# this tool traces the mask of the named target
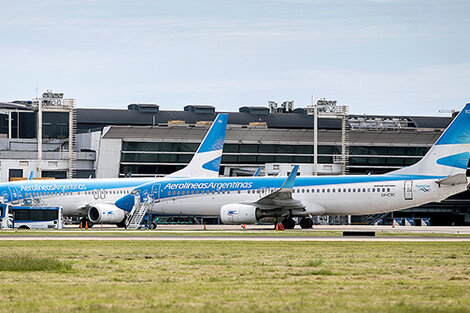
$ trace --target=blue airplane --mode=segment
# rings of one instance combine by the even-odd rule
[[[28,205],[50,207],[59,206],[63,207],[63,215],[82,217],[87,220],[89,226],[95,223],[109,223],[123,226],[126,218],[125,212],[114,205],[116,200],[129,193],[136,187],[145,183],[163,180],[170,180],[187,179],[196,177],[207,178],[216,178],[219,174],[223,146],[225,137],[228,114],[218,114],[189,164],[184,168],[162,178],[127,178],[105,179],[76,179],[54,180],[32,180],[32,173],[28,181],[0,183],[0,196],[4,203],[18,205]]]
[[[294,217],[300,218],[300,225],[303,229],[312,227],[311,216],[322,215],[366,215],[399,210],[445,199],[450,196],[467,190],[468,184],[466,172],[470,156],[470,104],[467,104],[453,121],[426,155],[416,164],[383,175],[353,176],[326,176],[296,177],[299,166],[295,166],[287,178],[278,177],[204,178],[161,179],[146,183],[133,189],[132,193],[124,196],[115,202],[116,206],[130,213],[134,206],[137,192],[141,202],[150,200],[150,212],[159,215],[219,216],[222,222],[228,224],[245,224],[281,220],[285,228],[290,229],[295,226]]]

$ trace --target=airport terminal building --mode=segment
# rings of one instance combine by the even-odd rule
[[[17,177],[26,177],[41,164],[41,177],[96,177],[100,178],[138,176],[163,176],[185,166],[189,161],[217,113],[215,107],[208,105],[185,105],[182,110],[164,110],[154,104],[131,104],[125,109],[99,109],[77,108],[59,111],[49,105],[39,109],[35,103],[19,102],[0,103],[0,180],[7,181]],[[318,115],[318,175],[326,175],[346,173],[363,175],[383,173],[413,164],[420,160],[449,124],[453,117],[345,115],[336,117]],[[243,106],[236,112],[229,112],[228,126],[221,164],[221,174],[227,176],[241,176],[252,175],[258,167],[263,167],[262,175],[286,174],[294,164],[300,164],[300,175],[312,175],[314,159],[314,116],[309,107],[296,109],[284,107],[280,110],[261,106],[255,107]],[[470,193],[466,192],[445,201],[394,213],[395,217],[430,217],[432,225],[470,225]],[[358,223],[371,223],[389,218],[391,214],[374,216],[354,217],[352,221]],[[38,139],[39,124],[41,128],[42,140]],[[41,140],[41,154],[37,151]]]

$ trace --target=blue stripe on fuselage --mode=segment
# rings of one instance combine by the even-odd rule
[[[170,181],[163,181],[155,182],[161,185],[160,194],[160,198],[172,197],[174,193],[168,194],[168,191],[183,191],[187,192],[198,191],[225,191],[248,190],[255,190],[263,188],[280,188],[284,182],[286,178],[282,177],[249,177],[247,178],[227,178],[205,179],[178,179]],[[379,175],[375,176],[339,176],[307,177],[297,177],[295,181],[294,187],[315,186],[322,186],[344,184],[369,183],[377,183],[391,181],[416,180],[433,179],[440,179],[445,177],[430,176],[388,175]],[[142,191],[148,191],[156,183],[149,183],[137,188]]]
[[[22,181],[16,182],[0,183],[0,195],[5,197],[7,202],[28,197],[31,193],[35,194],[40,193],[47,193],[70,192],[83,192],[103,189],[108,190],[127,188],[133,189],[140,185],[147,183],[151,181],[155,181],[155,178],[124,178],[120,179],[85,179],[63,180],[31,181]],[[17,195],[11,199],[13,192]]]

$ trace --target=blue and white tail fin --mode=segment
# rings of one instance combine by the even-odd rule
[[[227,123],[228,118],[228,114],[224,113],[217,116],[193,157],[189,164],[184,168],[166,176],[172,178],[187,178],[191,177],[206,178],[204,177],[211,178],[218,177],[219,173],[223,147],[224,143]]]
[[[390,173],[388,174],[409,175],[427,175],[447,177],[459,174],[463,174],[466,172],[470,157],[470,102],[462,110],[459,114],[447,128],[434,145],[423,158],[417,163],[411,166]]]

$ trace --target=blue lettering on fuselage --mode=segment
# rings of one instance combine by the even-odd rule
[[[0,183],[0,196],[4,197],[6,203],[13,202],[19,200],[26,201],[25,203],[33,199],[44,197],[56,196],[60,193],[74,193],[98,190],[109,190],[126,188],[127,189],[132,189],[138,186],[155,180],[155,178],[147,178],[143,179],[122,179],[108,180],[104,181],[99,179],[95,180],[65,180],[43,181],[29,181]]]

